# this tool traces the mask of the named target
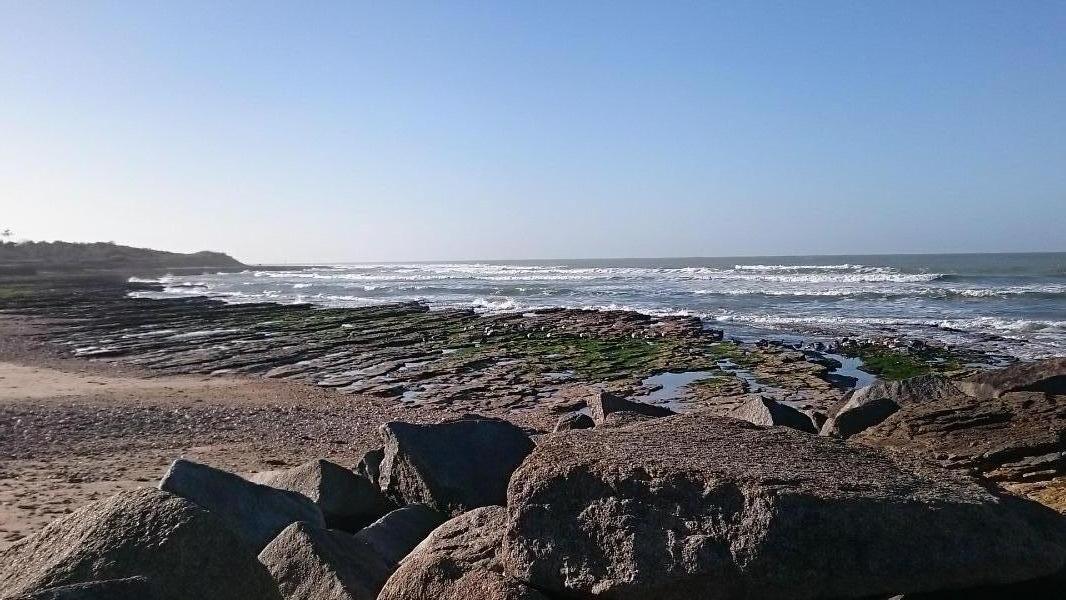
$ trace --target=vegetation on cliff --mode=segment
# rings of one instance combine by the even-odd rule
[[[27,271],[62,271],[96,269],[193,268],[239,268],[245,265],[224,253],[206,251],[187,254],[119,245],[112,242],[76,243],[59,241],[51,242],[22,241],[18,242],[0,242],[0,269]]]

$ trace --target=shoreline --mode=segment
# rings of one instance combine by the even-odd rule
[[[248,376],[164,375],[126,365],[59,356],[44,346],[21,343],[26,339],[10,335],[18,320],[0,315],[0,435],[0,550],[84,504],[123,490],[154,486],[175,458],[184,457],[248,475],[294,466],[311,459],[325,458],[351,467],[377,443],[376,426],[391,420],[432,423],[456,414],[445,409],[402,409],[381,398],[345,394],[313,385]],[[530,429],[549,427],[549,422],[510,417]]]
[[[1066,355],[1066,323],[1055,311],[1066,291],[1066,279],[1054,253],[1032,264],[1017,264],[1018,257],[998,256],[1005,261],[971,260],[956,264],[950,256],[928,255],[921,261],[897,259],[881,263],[851,256],[857,263],[839,264],[829,257],[810,261],[795,259],[776,261],[784,264],[738,264],[735,259],[677,259],[538,261],[511,263],[360,263],[320,267],[292,266],[288,272],[272,273],[251,269],[240,273],[174,277],[158,280],[166,289],[138,293],[156,299],[203,295],[234,303],[254,302],[309,303],[328,308],[351,308],[411,301],[425,302],[432,310],[472,308],[482,314],[506,314],[553,308],[637,311],[651,316],[697,316],[712,327],[746,339],[800,337],[813,342],[845,337],[904,337],[1029,360]]]
[[[549,432],[559,415],[583,409],[587,395],[601,389],[683,411],[705,409],[725,415],[757,393],[810,412],[824,412],[841,400],[849,383],[833,376],[832,348],[802,350],[778,343],[733,343],[695,318],[650,316],[624,311],[547,310],[529,314],[479,315],[472,311],[434,310],[413,303],[363,309],[334,309],[274,304],[234,304],[198,297],[159,301],[129,298],[127,291],[143,284],[85,286],[83,281],[76,286],[41,289],[23,296],[0,298],[0,548],[84,503],[118,490],[153,485],[173,458],[184,456],[244,474],[276,469],[319,457],[352,466],[373,443],[377,426],[387,421],[435,422],[469,413],[505,418],[535,433]],[[965,359],[921,344],[856,347],[870,364],[889,356],[892,378],[914,373],[966,371]]]

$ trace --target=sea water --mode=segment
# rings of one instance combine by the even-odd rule
[[[569,307],[634,310],[657,315],[694,315],[734,336],[747,337],[788,335],[812,338],[897,335],[968,346],[1025,357],[1066,355],[1066,253],[974,254],[574,260],[345,264],[162,278],[163,291],[138,293],[150,297],[205,295],[235,302],[312,303],[325,306],[359,306],[417,300],[436,308],[469,308],[483,312],[516,312],[547,307]]]

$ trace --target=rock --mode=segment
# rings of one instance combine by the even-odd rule
[[[855,436],[852,440],[874,446],[896,448],[919,454],[948,468],[977,473],[1002,484],[1023,484],[1035,499],[1042,500],[1040,482],[1053,482],[1066,476],[1066,396],[1052,396],[1035,392],[1014,392],[992,399],[978,399],[967,396],[950,397],[926,403],[906,405],[881,423]],[[1066,508],[1066,504],[1053,507]]]
[[[762,428],[743,421],[696,412],[613,429],[595,429],[580,436],[547,436],[515,473],[508,488],[508,522],[502,557],[508,574],[549,594],[570,597],[600,596],[618,599],[846,598],[1007,583],[1049,575],[1066,566],[1066,527],[1060,515],[1030,501],[992,493],[973,481],[901,453],[888,452],[783,428]]]
[[[380,472],[380,464],[384,457],[384,447],[367,451],[359,462],[356,467],[356,472],[365,476],[377,486]]]
[[[11,600],[151,600],[155,597],[148,580],[143,577],[130,577],[128,578],[107,580],[68,585],[50,588],[26,595],[16,597]]]
[[[313,500],[322,512],[326,527],[354,532],[381,517],[394,507],[367,476],[359,474],[334,463],[321,459],[306,463],[292,469],[269,473],[253,478],[255,482],[275,488],[299,493]]]
[[[807,416],[813,424],[816,430],[820,432],[825,423],[828,419],[827,413],[825,411],[816,409],[805,409],[800,411]]]
[[[636,413],[650,417],[662,417],[677,414],[667,408],[644,403],[631,401],[606,391],[600,391],[599,393],[587,401],[591,417],[597,425],[602,425],[608,415],[615,412],[626,411]]]
[[[419,543],[432,531],[444,521],[443,515],[435,510],[423,504],[416,504],[392,511],[357,534],[360,539],[364,540],[391,564],[397,564]]]
[[[52,522],[36,534],[18,541],[0,554],[0,598],[40,593],[49,588],[96,582],[99,590],[103,580],[144,577],[149,580],[153,598],[164,600],[279,600],[278,590],[267,572],[243,542],[219,517],[180,497],[155,489],[140,489],[126,492],[95,502]],[[115,583],[107,584],[113,589],[137,585]]]
[[[508,479],[514,470],[533,449],[534,444],[521,429],[505,421],[493,419],[463,419],[445,423],[425,425],[389,421],[378,429],[384,442],[385,452],[378,481],[384,494],[400,505],[424,503],[446,515],[454,515],[482,506],[504,504]]]
[[[810,433],[817,433],[814,424],[809,416],[790,406],[782,404],[772,399],[756,396],[733,411],[729,416],[762,426],[783,426]]]
[[[997,398],[1009,392],[1041,392],[1056,395],[1066,395],[1066,356],[1044,360],[1021,363],[1002,368],[985,371],[958,382],[958,387],[967,394],[981,398]]]
[[[263,549],[258,558],[273,576],[286,600],[310,599],[317,600],[373,600],[392,571],[390,565],[365,542],[348,533],[316,527],[304,522],[296,522],[287,527]]]
[[[559,432],[580,429],[586,429],[594,427],[595,423],[590,416],[579,412],[573,412],[561,416],[558,421],[554,429],[555,432]]]
[[[655,417],[640,413],[631,411],[617,411],[607,415],[604,420],[599,426],[608,428],[617,427],[623,427],[638,423],[652,420],[659,417]]]
[[[301,521],[290,525],[260,552],[259,558],[274,577],[286,599],[345,600],[374,600],[381,588],[397,566],[399,561],[430,533],[442,520],[441,516],[425,506],[414,506],[396,510],[356,535],[315,527]]]
[[[321,512],[312,500],[299,493],[277,489],[248,481],[236,475],[204,465],[178,458],[171,466],[160,482],[159,488],[192,501],[219,516],[237,532],[255,552],[259,551],[290,523],[304,521],[314,526],[324,527],[325,523]]]
[[[1014,599],[1037,600],[1061,600],[1066,589],[1066,571],[1053,576],[1011,584],[952,590],[893,596],[890,600],[1003,600]]]
[[[448,521],[436,529],[407,556],[389,579],[379,595],[377,600],[547,600],[543,595],[522,583],[507,577],[499,560],[498,553],[502,543],[507,510],[496,505],[472,510]]]
[[[924,375],[900,381],[879,381],[869,386],[857,389],[838,406],[834,410],[821,429],[821,434],[846,438],[881,422],[905,404],[927,402],[947,397],[956,397],[964,394],[947,378],[936,375]]]

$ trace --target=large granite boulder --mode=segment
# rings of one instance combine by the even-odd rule
[[[380,466],[379,485],[386,496],[400,505],[423,503],[447,515],[453,516],[481,506],[503,504],[510,475],[534,448],[534,444],[520,428],[500,419],[468,418],[444,423],[423,425],[389,421],[378,429],[386,450]]]
[[[740,420],[696,412],[613,429],[596,429],[579,436],[552,436],[544,439],[513,476],[508,491],[508,522],[502,559],[510,575],[550,594],[577,597],[600,595],[614,599],[851,598],[1006,583],[1045,576],[1066,566],[1066,528],[1061,515],[1030,501],[995,494],[968,479],[915,458],[783,428],[762,428]]]
[[[50,588],[25,595],[15,597],[10,600],[152,600],[156,597],[148,580],[142,576],[66,585]]]
[[[542,594],[524,584],[506,576],[498,557],[503,538],[507,510],[497,505],[472,510],[448,521],[436,529],[407,556],[389,579],[379,595],[377,600],[546,600]]]
[[[825,422],[820,434],[846,438],[881,422],[899,409],[903,405],[928,402],[948,397],[956,397],[964,395],[952,381],[940,375],[924,375],[900,381],[879,381],[871,385],[855,390],[833,409],[829,419]]]
[[[373,600],[392,571],[391,566],[366,543],[345,532],[316,527],[304,522],[297,522],[288,526],[260,553],[259,558],[277,582],[285,600]]]
[[[262,473],[249,478],[254,482],[275,488],[299,493],[313,500],[321,510],[327,527],[352,532],[356,531],[381,517],[395,507],[381,493],[376,484],[366,476],[326,460],[318,459],[287,470]]]
[[[958,387],[966,393],[979,398],[997,398],[1007,393],[1016,392],[1039,392],[1056,395],[1066,395],[1066,356],[1038,361],[1020,363],[1002,368],[985,371],[958,382]]]
[[[400,560],[428,535],[444,519],[426,506],[413,506],[397,510],[355,535],[317,527],[301,521],[290,525],[260,552],[259,559],[273,575],[286,599],[343,600],[374,600],[384,584],[396,568]]]
[[[242,540],[216,515],[180,497],[155,489],[140,489],[119,494],[88,505],[51,523],[37,533],[17,542],[0,554],[0,598],[43,593],[46,589],[88,583],[80,590],[58,590],[56,594],[90,593],[94,584],[99,591],[105,580],[145,577],[150,583],[150,597],[162,600],[280,600],[278,590],[269,574]],[[140,584],[112,582],[108,584],[113,590]]]
[[[731,412],[729,416],[762,426],[783,426],[813,434],[818,432],[811,417],[792,407],[762,396],[755,396]]]
[[[231,473],[183,459],[175,460],[160,482],[159,488],[187,499],[207,509],[220,517],[243,538],[254,552],[258,552],[289,524],[298,521],[304,521],[314,526],[325,527],[324,519],[317,505],[309,498],[299,493],[279,489],[251,482]]]
[[[630,401],[615,394],[605,391],[600,391],[586,401],[589,409],[589,413],[596,425],[603,425],[610,414],[623,411],[655,418],[673,415],[675,412],[665,407],[639,402]]]

